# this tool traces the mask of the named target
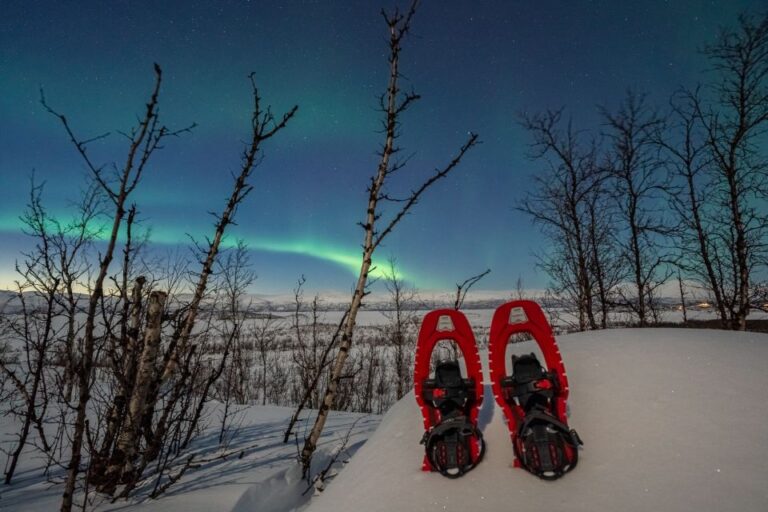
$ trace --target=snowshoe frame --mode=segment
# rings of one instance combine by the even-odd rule
[[[508,302],[496,309],[492,320],[489,345],[489,368],[494,397],[504,413],[515,452],[514,467],[522,467],[543,479],[555,479],[574,468],[578,459],[578,445],[582,444],[577,434],[567,426],[567,402],[569,387],[564,363],[550,326],[538,304],[532,301],[520,300]],[[545,359],[545,367],[539,376],[528,381],[522,393],[518,391],[512,400],[508,386],[516,380],[514,376],[508,376],[506,369],[506,349],[511,336],[517,333],[529,333],[536,341]],[[540,457],[535,451],[547,445],[564,444],[562,449],[552,453],[552,459],[561,459],[550,463],[549,453]],[[535,424],[549,423],[547,429],[554,432],[552,439],[545,442],[541,438],[544,428],[536,428],[535,434],[530,427]],[[536,406],[522,407],[529,400],[521,398],[536,392],[538,388],[545,402],[530,402]],[[533,433],[538,438],[536,446],[531,443]],[[522,357],[536,361],[535,355]],[[555,466],[551,471],[548,466]]]
[[[478,350],[472,330],[464,314],[452,309],[439,309],[427,313],[423,319],[418,339],[415,356],[414,381],[414,393],[423,417],[425,433],[423,440],[427,450],[422,465],[423,471],[437,471],[446,476],[452,477],[460,476],[473,467],[481,460],[484,452],[484,445],[481,434],[477,427],[477,420],[483,398],[482,367]],[[428,396],[432,393],[424,387],[429,379],[431,355],[438,341],[449,340],[455,342],[463,356],[467,373],[464,383],[474,387],[469,394],[471,401],[463,414],[443,418],[439,408],[434,407]],[[469,449],[469,457],[465,468],[454,474],[447,474],[444,468],[430,461],[430,434],[443,435],[443,431],[448,426],[463,434]]]

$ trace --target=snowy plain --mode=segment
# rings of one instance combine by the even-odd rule
[[[296,444],[282,444],[282,435],[292,409],[267,406],[246,406],[238,413],[237,430],[226,450],[228,457],[219,458],[217,407],[210,410],[207,429],[192,449],[211,461],[191,470],[159,500],[137,498],[112,504],[95,498],[94,510],[255,512],[439,511],[530,511],[555,510],[602,512],[629,511],[766,512],[768,503],[768,401],[761,396],[768,387],[768,335],[711,330],[643,328],[619,329],[557,336],[570,381],[570,422],[585,442],[577,469],[556,482],[544,482],[511,465],[513,454],[503,416],[495,404],[488,382],[480,419],[488,447],[485,460],[462,479],[450,480],[420,470],[423,453],[421,416],[412,394],[408,394],[383,417],[333,412],[313,470],[321,469],[351,431],[339,473],[317,497],[299,475]],[[58,509],[62,487],[40,477],[41,458],[25,457],[13,485],[0,488],[0,510],[39,512]],[[0,418],[1,442],[12,442],[10,418]],[[525,353],[537,350],[534,343],[511,344],[507,352]],[[302,436],[306,422],[299,427]]]

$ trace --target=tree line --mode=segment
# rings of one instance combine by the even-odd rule
[[[531,159],[547,164],[534,178],[535,188],[516,206],[538,225],[549,241],[548,250],[538,256],[538,264],[550,279],[550,294],[572,304],[577,313],[579,330],[606,328],[612,311],[630,310],[637,325],[644,326],[660,322],[660,288],[676,279],[684,309],[687,289],[694,288],[712,304],[724,329],[746,330],[749,310],[766,310],[766,272],[768,268],[768,63],[768,16],[753,17],[743,14],[735,29],[724,29],[715,42],[702,50],[711,69],[707,82],[696,87],[676,90],[665,107],[654,105],[645,94],[630,89],[616,108],[598,107],[602,125],[592,130],[576,127],[562,109],[521,116],[520,123],[531,136]]]

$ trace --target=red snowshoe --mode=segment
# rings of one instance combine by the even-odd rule
[[[578,446],[583,444],[576,432],[567,426],[566,403],[569,391],[565,368],[550,326],[538,304],[531,301],[520,300],[507,303],[497,308],[493,317],[490,334],[489,353],[489,365],[494,395],[506,418],[516,456],[515,467],[522,467],[544,480],[554,480],[575,468],[578,460]],[[512,356],[512,375],[507,374],[505,356],[510,336],[522,332],[529,333],[535,338],[545,359],[546,370],[533,353],[521,356]]]
[[[425,432],[421,442],[425,445],[426,453],[422,467],[423,471],[437,471],[448,478],[457,478],[474,468],[482,459],[485,448],[481,433],[477,427],[477,418],[483,397],[482,370],[479,355],[472,330],[465,316],[459,311],[448,309],[431,311],[424,317],[418,339],[415,357],[414,388],[416,399],[423,415]],[[433,350],[439,340],[453,340],[462,352],[468,375],[462,378],[459,361],[444,361],[436,365],[434,378],[430,378],[430,361]]]

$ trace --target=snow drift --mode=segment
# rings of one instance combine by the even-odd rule
[[[626,329],[563,336],[558,339],[571,386],[569,422],[585,441],[577,468],[557,482],[544,482],[520,469],[512,469],[513,452],[501,411],[497,409],[488,383],[479,420],[489,449],[479,466],[458,481],[420,470],[424,450],[418,443],[422,433],[422,419],[412,394],[391,408],[378,429],[324,493],[311,501],[308,512],[395,511],[528,511],[557,510],[580,511],[764,511],[768,508],[768,400],[763,394],[768,388],[768,335],[707,330],[667,329]],[[535,344],[529,342],[509,346],[516,354],[536,351]]]

